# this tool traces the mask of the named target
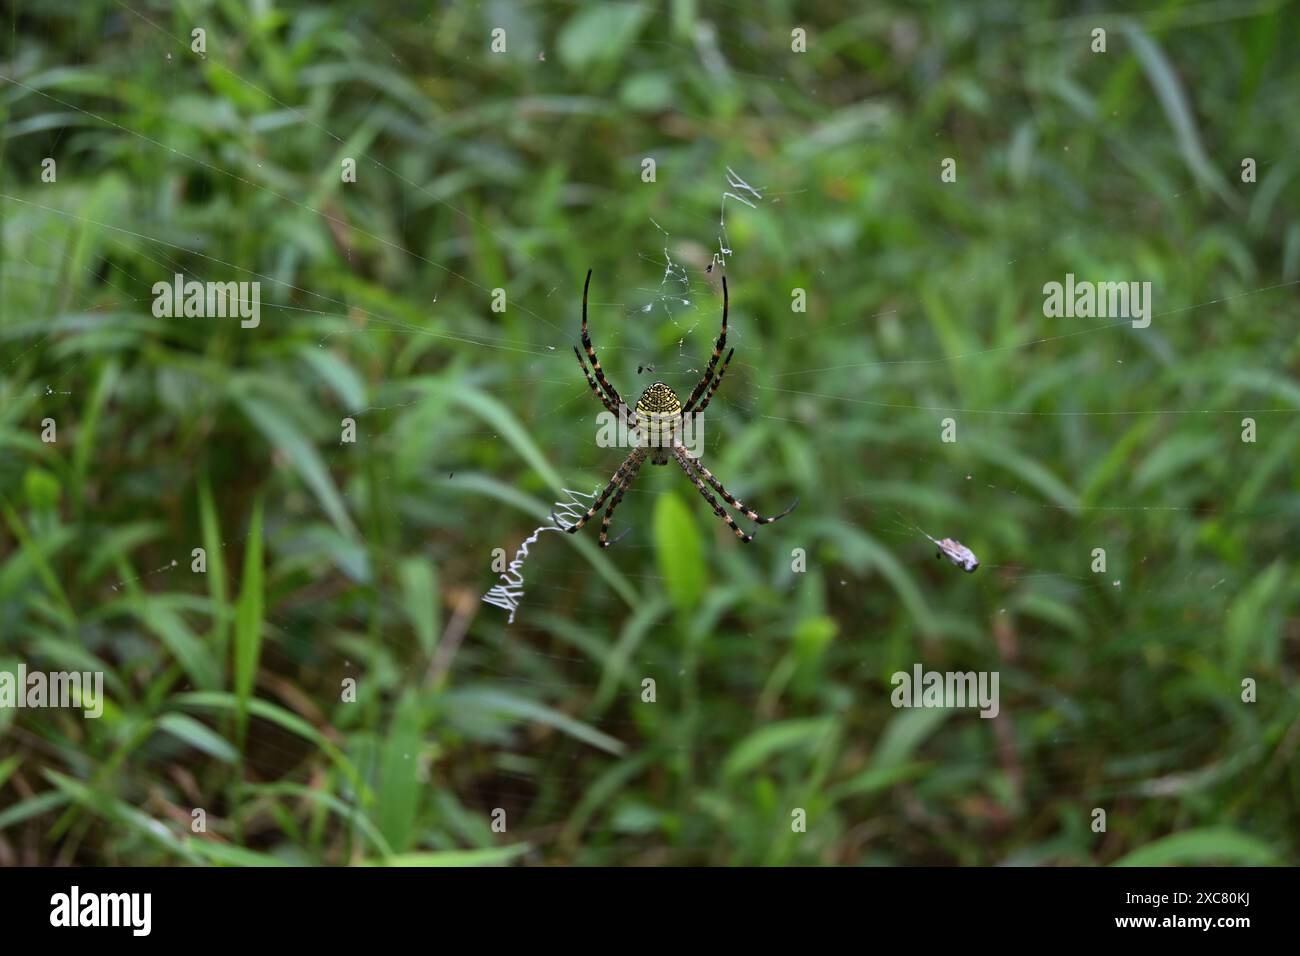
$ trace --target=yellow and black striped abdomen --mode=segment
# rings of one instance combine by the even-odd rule
[[[651,450],[651,459],[653,464],[666,464],[676,435],[681,429],[682,404],[672,389],[662,382],[656,382],[646,389],[637,403],[635,411],[638,426],[646,444]]]

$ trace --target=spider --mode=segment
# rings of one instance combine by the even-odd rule
[[[726,343],[728,306],[726,277],[722,277],[724,303],[721,328],[711,357],[702,377],[683,404],[675,392],[663,382],[655,382],[645,389],[633,411],[627,408],[616,389],[606,380],[588,332],[587,319],[588,289],[592,273],[589,269],[583,289],[581,340],[591,367],[591,372],[576,346],[574,350],[589,386],[603,406],[638,437],[635,446],[585,514],[562,529],[574,534],[594,516],[613,492],[614,496],[604,513],[599,537],[600,547],[609,547],[608,532],[613,514],[647,457],[656,465],[667,465],[671,456],[688,476],[716,515],[721,518],[742,542],[752,542],[753,535],[744,532],[710,492],[710,487],[734,508],[759,525],[769,524],[789,514],[798,505],[798,498],[780,513],[770,517],[762,516],[731,495],[699,458],[691,458],[680,439],[684,415],[702,414],[717,390],[734,352],[732,347],[715,376],[714,371]]]

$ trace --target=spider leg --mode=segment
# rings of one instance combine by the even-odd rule
[[[600,547],[610,547],[614,542],[607,541],[608,530],[615,510],[621,501],[625,492],[637,475],[646,456],[642,455],[631,461],[631,466],[619,486],[603,517],[599,537]]]
[[[617,418],[621,417],[629,427],[635,428],[636,424],[635,415],[624,406],[615,407],[597,385],[586,365],[579,351],[575,345],[574,350],[589,386],[598,399],[606,409]],[[625,409],[625,414],[620,416],[620,408]]]
[[[722,518],[725,522],[742,542],[748,543],[752,541],[753,536],[744,532],[735,522],[731,515],[726,512],[710,492],[705,483],[693,469],[693,463],[680,445],[674,448],[674,456],[683,470],[692,481],[718,517]]]
[[[720,384],[734,352],[734,348],[730,350],[716,376],[713,380],[709,388],[699,406],[694,409],[694,414],[700,414],[704,411]]]
[[[606,379],[600,365],[588,331],[587,316],[588,289],[592,272],[589,268],[585,281],[582,302],[582,313],[581,336],[582,342],[596,379],[612,402],[617,406],[625,405],[618,392]]]
[[[590,508],[578,520],[567,526],[561,526],[565,532],[573,534],[583,527],[599,510],[611,493],[620,486],[628,469],[635,462],[637,468],[644,457],[644,452],[639,448],[633,450],[620,466],[610,481],[593,502]],[[552,514],[553,520],[556,515]]]
[[[728,304],[728,296],[726,279],[723,275],[722,282],[724,297],[724,305],[721,330],[712,355],[703,376],[692,392],[683,408],[683,413],[689,413],[693,408],[695,403],[709,383],[726,342],[727,332]]]
[[[611,412],[615,411],[609,399],[602,391],[588,369],[586,364],[582,357],[581,353],[575,345],[574,352],[579,362],[585,377],[589,386],[595,395],[605,408]]]
[[[789,514],[800,503],[797,498],[785,510],[778,514],[770,517],[761,516],[728,492],[722,484],[699,459],[694,459],[692,463],[697,470],[712,487],[734,508],[759,525],[770,524]]]

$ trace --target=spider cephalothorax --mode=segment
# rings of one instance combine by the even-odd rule
[[[719,369],[718,363],[727,338],[728,300],[726,278],[722,277],[724,303],[721,330],[705,372],[684,404],[669,386],[659,381],[645,389],[633,412],[627,408],[616,389],[607,381],[599,362],[587,328],[587,299],[591,273],[589,269],[583,291],[581,340],[591,367],[590,372],[581,352],[574,350],[589,386],[604,407],[637,436],[636,445],[587,512],[574,522],[562,526],[566,532],[575,533],[596,514],[613,492],[613,498],[603,516],[599,540],[602,547],[609,547],[607,536],[613,513],[647,457],[655,464],[667,464],[670,457],[676,461],[714,511],[743,542],[752,541],[752,535],[744,532],[711,493],[710,487],[734,508],[759,525],[771,523],[790,513],[798,503],[797,499],[781,513],[770,517],[761,516],[730,494],[698,457],[690,455],[681,440],[683,419],[701,415],[717,390],[734,352],[730,350]]]
[[[683,406],[675,392],[663,382],[655,382],[644,391],[635,408],[635,418],[639,438],[651,451],[651,464],[667,465],[673,446],[678,443],[682,430]]]

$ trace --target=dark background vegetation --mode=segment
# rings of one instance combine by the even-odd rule
[[[109,705],[98,722],[70,710],[0,711],[0,863],[934,864],[1293,863],[1300,843],[1297,523],[1300,518],[1300,222],[1300,60],[1294,3],[1167,2],[1117,16],[1098,5],[983,3],[298,3],[27,0],[4,5],[0,99],[0,668],[105,670]],[[798,511],[741,546],[675,468],[645,468],[614,521],[620,545],[600,552],[595,528],[533,544],[517,620],[482,602],[497,547],[510,556],[568,489],[603,485],[621,456],[595,444],[597,407],[573,358],[582,276],[593,267],[592,323],[605,368],[627,397],[659,378],[685,393],[699,375],[720,318],[717,252],[727,166],[764,194],[754,209],[725,203],[734,362],[708,413],[706,461],[734,492],[769,513],[800,496]],[[1001,715],[891,708],[889,674],[913,666],[1001,673]],[[1065,277],[1152,282],[1156,315],[1146,331],[1113,320],[1044,318],[1041,286]],[[204,281],[262,281],[262,323],[153,317],[151,286],[179,272]],[[903,523],[968,543],[985,564],[967,577]],[[791,53],[791,28],[808,30],[808,53]],[[190,52],[193,28],[207,29],[206,55]],[[944,157],[957,159],[957,182],[939,182]],[[43,158],[57,159],[57,183],[40,182]],[[357,159],[357,182],[339,181],[344,157]],[[1257,160],[1258,182],[1241,182],[1242,158]],[[357,421],[357,443],[339,441],[344,417]],[[1258,442],[1242,443],[1242,418],[1257,420]]]

